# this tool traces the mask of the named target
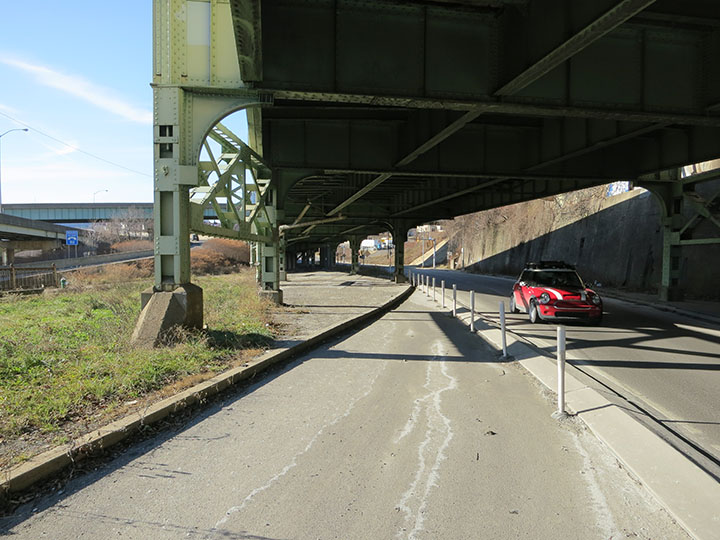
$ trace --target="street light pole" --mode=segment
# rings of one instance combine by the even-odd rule
[[[8,130],[1,134],[0,135],[0,142],[2,138],[2,137],[11,132],[16,131],[23,131],[27,132],[29,128],[15,128]],[[0,213],[2,213],[2,193],[1,188],[2,190],[1,175],[1,152],[0,154]]]

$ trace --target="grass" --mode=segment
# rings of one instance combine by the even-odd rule
[[[176,345],[151,349],[134,349],[128,342],[140,311],[139,293],[149,285],[146,279],[106,285],[101,278],[91,288],[74,277],[72,288],[36,297],[19,297],[0,300],[0,443],[30,435],[62,440],[79,423],[85,423],[136,399],[190,376],[215,374],[237,363],[243,349],[262,346],[270,340],[269,307],[257,294],[253,271],[247,268],[238,273],[194,278],[194,282],[204,289],[205,321],[210,330],[206,332],[182,332]],[[1,456],[0,467],[7,460]]]

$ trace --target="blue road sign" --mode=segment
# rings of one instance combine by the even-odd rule
[[[66,245],[71,246],[77,246],[79,242],[78,241],[78,231],[68,230],[66,232]]]

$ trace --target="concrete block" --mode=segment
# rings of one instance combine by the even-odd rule
[[[171,292],[146,290],[140,295],[144,306],[131,338],[131,344],[142,347],[151,347],[159,345],[173,327],[180,326],[191,328],[203,328],[203,305],[202,288],[192,284],[186,284]]]
[[[152,287],[150,287],[141,292],[141,310],[144,309],[152,297],[155,293],[155,289]]]
[[[283,294],[282,290],[263,290],[259,291],[260,298],[265,298],[276,304],[281,305],[283,302]]]

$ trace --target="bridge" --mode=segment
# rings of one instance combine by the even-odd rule
[[[14,260],[14,254],[16,250],[37,249],[52,249],[60,246],[65,241],[68,228],[58,225],[11,216],[3,213],[0,217],[0,252],[1,256],[0,265],[11,264]]]
[[[153,203],[29,203],[25,204],[3,204],[3,214],[32,220],[56,223],[89,223],[99,221],[109,221],[115,219],[125,219],[131,215],[138,219],[153,219]],[[204,219],[216,219],[216,214],[212,208],[208,208],[204,215]]]
[[[280,302],[286,254],[350,240],[354,248],[365,235],[390,229],[397,239],[418,224],[625,179],[654,193],[662,208],[663,248],[662,297],[673,298],[680,280],[680,252],[683,245],[719,243],[720,238],[696,235],[700,221],[719,223],[715,209],[717,197],[699,196],[696,186],[719,177],[715,171],[680,179],[679,167],[720,157],[720,20],[715,2],[704,0],[593,0],[579,3],[571,0],[344,1],[181,0],[154,3],[155,275],[154,293],[186,295],[184,322],[191,326],[202,325],[201,292],[190,283],[189,230],[252,241],[264,292]],[[249,126],[248,141],[242,141],[220,123],[226,115],[245,109]],[[395,280],[404,281],[402,242],[396,241]],[[202,221],[206,208],[215,208],[222,226],[211,228]],[[692,220],[683,216],[684,206],[695,210]],[[228,209],[217,211],[218,205],[230,201]]]

